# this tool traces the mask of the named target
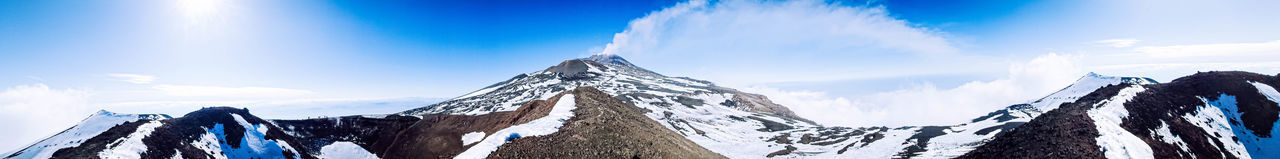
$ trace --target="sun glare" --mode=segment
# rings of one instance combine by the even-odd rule
[[[190,25],[196,25],[215,19],[225,9],[226,1],[224,0],[176,0],[176,6],[182,17]]]

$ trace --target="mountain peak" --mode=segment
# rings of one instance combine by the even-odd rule
[[[1103,77],[1095,72],[1090,72],[1084,77]]]
[[[610,64],[628,66],[635,66],[620,56],[615,54],[596,54],[586,58],[581,58],[581,60],[595,61],[595,62],[603,64]]]
[[[1084,76],[1077,80],[1077,84],[1083,81],[1094,80],[1114,80],[1118,79],[1121,83],[1138,84],[1140,85],[1145,84],[1155,84],[1160,83],[1155,80],[1150,78],[1144,77],[1134,77],[1114,76],[1110,76],[1098,74],[1094,72],[1089,72]]]

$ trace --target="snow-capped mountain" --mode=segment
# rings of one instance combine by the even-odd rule
[[[403,115],[416,115],[441,113],[470,115],[513,110],[523,103],[538,99],[545,99],[559,92],[582,86],[590,86],[643,109],[648,117],[677,132],[704,147],[732,158],[760,157],[781,147],[765,140],[784,130],[820,126],[793,114],[787,107],[773,103],[763,96],[714,85],[710,82],[681,77],[669,77],[635,66],[617,55],[595,55],[587,58],[567,60],[541,71],[520,75],[471,93],[437,104],[399,113]]]
[[[804,119],[766,97],[718,86],[710,82],[682,77],[669,77],[639,67],[616,55],[597,55],[586,58],[568,60],[537,72],[523,74],[441,103],[385,115],[363,115],[293,120],[264,120],[249,114],[248,110],[223,107],[204,108],[175,119],[166,115],[126,115],[102,111],[56,135],[0,157],[7,158],[931,158],[1279,158],[1280,141],[1271,136],[1280,133],[1277,121],[1280,116],[1280,94],[1274,86],[1280,85],[1280,77],[1241,72],[1216,72],[1200,73],[1161,84],[1147,78],[1102,76],[1091,72],[1064,89],[1027,103],[1012,105],[955,125],[856,128],[823,126]]]
[[[682,77],[668,77],[639,67],[616,55],[595,55],[587,58],[568,60],[544,70],[517,76],[445,102],[399,113],[403,115],[415,115],[441,113],[450,114],[482,114],[514,109],[522,103],[547,97],[561,91],[581,86],[595,87],[622,100],[647,110],[646,115],[704,147],[731,158],[796,157],[859,157],[882,158],[905,157],[945,158],[959,156],[990,139],[1066,102],[1070,102],[1101,87],[1114,84],[1152,84],[1156,81],[1147,78],[1103,76],[1091,73],[1081,78],[1071,86],[1038,100],[1001,109],[967,123],[947,126],[877,127],[855,128],[821,126],[795,115],[785,107],[771,102],[766,97],[717,86],[710,82]]]
[[[119,125],[126,124],[136,126],[140,124],[146,125],[150,128],[154,128],[156,124],[151,122],[156,120],[169,119],[170,117],[166,115],[150,114],[118,114],[102,110],[91,115],[74,126],[59,133],[30,145],[25,148],[0,157],[9,158],[49,158],[54,156],[55,152],[63,148],[78,147],[93,138]],[[146,136],[145,134],[123,134],[131,136],[140,135]],[[118,147],[122,150],[129,149],[129,147]]]
[[[833,158],[951,158],[959,156],[990,140],[1027,122],[1045,112],[1056,109],[1059,104],[1073,101],[1101,87],[1118,84],[1155,84],[1154,80],[1137,77],[1120,77],[1104,76],[1093,73],[1089,73],[1069,86],[1040,99],[1023,104],[1012,105],[973,119],[969,122],[944,126],[913,126],[892,128],[884,127],[851,128],[837,127],[813,127],[784,132],[768,140],[787,148],[767,155],[774,156]]]

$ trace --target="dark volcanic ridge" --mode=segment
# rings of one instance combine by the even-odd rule
[[[1254,158],[1280,157],[1273,150],[1280,148],[1271,137],[1276,125],[1280,106],[1270,97],[1262,93],[1280,86],[1280,77],[1235,71],[1221,72],[1203,72],[1176,79],[1169,83],[1146,85],[1115,85],[1106,87],[1072,103],[1064,104],[1062,108],[1050,111],[966,154],[960,158],[1103,158],[1106,153],[1145,152],[1156,158],[1243,158],[1248,155]],[[1101,110],[1109,104],[1106,99],[1115,97],[1121,90],[1126,88],[1145,89],[1126,101],[1109,101],[1119,103],[1126,114],[1119,123],[1100,122],[1093,119],[1107,114],[1092,114],[1088,112]],[[1121,149],[1114,149],[1120,144],[1098,144],[1100,140],[1109,138],[1100,133],[1100,124],[1117,126],[1132,136],[1137,146],[1126,146]],[[1140,153],[1135,156],[1146,156]]]

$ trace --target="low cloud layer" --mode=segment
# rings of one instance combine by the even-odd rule
[[[1094,43],[1100,44],[1111,47],[1120,48],[1130,47],[1140,41],[1136,39],[1106,39],[1108,40],[1103,40],[1095,41]]]
[[[32,143],[44,137],[54,134],[71,126],[88,116],[98,108],[90,105],[90,98],[92,94],[85,90],[69,89],[53,89],[43,84],[33,84],[31,85],[22,85],[10,87],[0,94],[0,122],[0,127],[7,129],[0,132],[0,151],[7,152]]]
[[[160,91],[169,96],[186,97],[224,97],[247,98],[258,98],[281,97],[292,97],[305,95],[313,93],[310,91],[304,90],[280,88],[262,87],[228,87],[206,86],[180,85],[156,85],[151,88]]]
[[[1073,57],[1049,53],[1022,63],[1011,65],[1006,77],[988,81],[974,81],[952,88],[939,88],[930,83],[922,83],[912,87],[891,91],[856,97],[831,96],[819,91],[800,91],[782,90],[762,85],[750,87],[743,91],[764,94],[777,103],[787,106],[800,115],[828,125],[854,126],[871,126],[946,125],[955,124],[1013,104],[1023,103],[1042,97],[1067,86],[1085,74],[1075,63]]]
[[[1228,43],[1210,44],[1188,45],[1156,46],[1150,46],[1135,48],[1134,51],[1158,58],[1185,58],[1208,57],[1229,57],[1256,56],[1280,58],[1280,40],[1273,41],[1252,43]]]
[[[137,84],[148,84],[157,79],[156,78],[155,76],[148,75],[130,74],[122,74],[116,73],[118,74],[108,74],[108,76],[115,78],[120,81]]]

